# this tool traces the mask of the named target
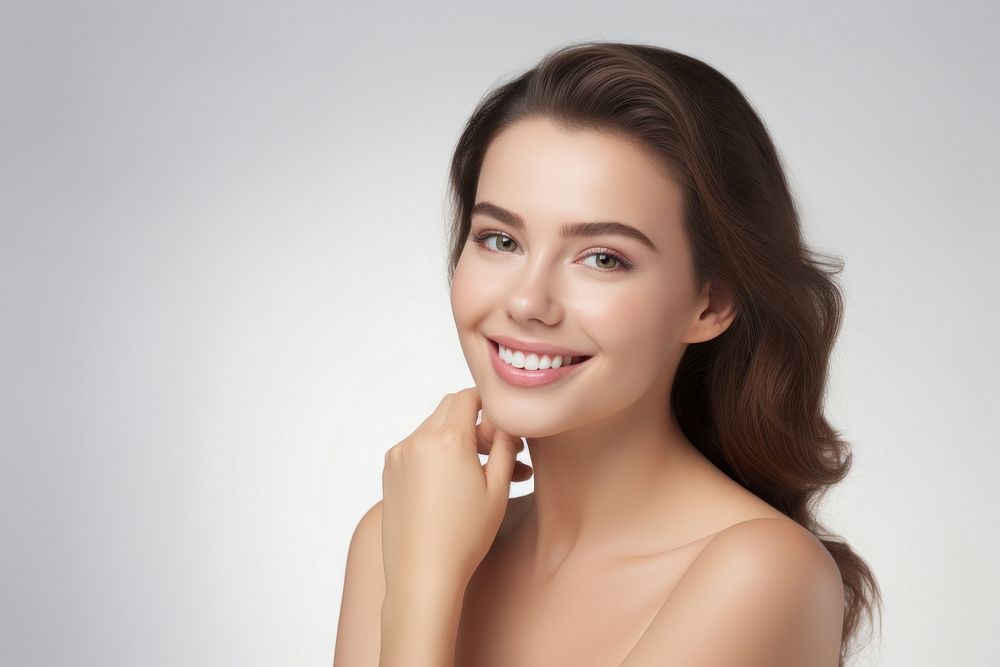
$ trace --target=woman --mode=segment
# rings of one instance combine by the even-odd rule
[[[863,560],[816,521],[813,510],[821,492],[847,475],[851,460],[847,444],[823,417],[822,402],[829,355],[840,323],[841,295],[831,277],[840,267],[807,251],[778,156],[761,121],[735,85],[706,63],[676,52],[644,45],[584,41],[552,52],[530,71],[493,91],[476,109],[459,141],[452,163],[453,221],[449,270],[453,315],[475,386],[448,395],[415,432],[386,452],[382,500],[360,521],[350,546],[335,661],[339,665],[842,665],[863,618],[881,601],[877,581]],[[533,476],[535,493],[508,501],[509,483]],[[533,468],[514,460],[526,440]]]

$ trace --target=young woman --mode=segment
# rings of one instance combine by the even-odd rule
[[[455,325],[476,386],[449,394],[413,434],[386,452],[382,499],[361,519],[350,546],[334,664],[513,666],[594,665],[767,666],[842,665],[862,620],[881,601],[877,581],[863,560],[816,521],[815,503],[851,466],[848,445],[824,417],[822,404],[828,359],[841,320],[841,295],[831,276],[841,268],[806,249],[778,155],[759,117],[734,84],[706,63],[670,50],[637,44],[585,42],[563,47],[485,98],[470,118],[453,156],[451,182],[455,206],[448,273]],[[510,483],[533,476],[535,493],[508,500]],[[533,469],[514,459],[526,440]]]

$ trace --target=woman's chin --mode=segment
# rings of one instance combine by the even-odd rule
[[[541,438],[561,433],[567,430],[562,425],[549,422],[534,423],[521,419],[507,419],[499,417],[495,420],[490,416],[491,423],[499,430],[509,434],[515,437],[534,438]]]
[[[530,438],[540,438],[560,434],[578,427],[579,416],[561,415],[546,406],[523,399],[513,400],[506,396],[492,397],[488,391],[481,394],[483,414],[495,427],[509,434]]]

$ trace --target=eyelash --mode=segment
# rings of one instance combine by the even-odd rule
[[[606,255],[613,258],[618,262],[620,266],[616,268],[610,269],[597,268],[596,271],[605,273],[626,272],[634,270],[635,264],[620,254],[607,248],[595,248],[587,256],[598,254]],[[480,247],[490,252],[497,253],[504,253],[505,251],[494,250],[486,247],[483,242],[487,239],[494,236],[508,238],[516,242],[513,238],[507,234],[495,231],[487,230],[471,236],[471,238]]]

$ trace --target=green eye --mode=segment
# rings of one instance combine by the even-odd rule
[[[617,256],[608,252],[594,252],[587,256],[592,257],[603,258],[607,261],[616,262],[621,264],[621,260],[619,260]],[[615,270],[618,265],[608,266],[601,266],[601,260],[597,259],[598,264],[596,268],[600,268],[610,270]]]
[[[501,232],[491,231],[485,231],[470,237],[476,244],[488,252],[497,253],[506,253],[516,247],[517,243],[512,237]],[[635,264],[618,253],[606,248],[596,248],[587,255],[588,258],[592,256],[605,259],[597,261],[606,261],[610,260],[616,263],[613,267],[603,266],[599,264],[592,267],[600,272],[609,273],[630,271],[634,268]],[[496,248],[487,246],[487,240],[495,237],[497,241]],[[501,243],[506,244],[501,247]]]

